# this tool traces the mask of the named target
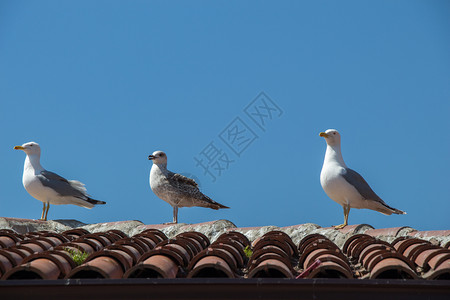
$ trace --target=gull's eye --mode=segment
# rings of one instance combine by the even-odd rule
[[[32,147],[34,145],[32,144],[29,146]]]
[[[336,135],[336,132],[333,132],[333,135]]]

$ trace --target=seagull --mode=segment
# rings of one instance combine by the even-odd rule
[[[151,189],[154,192],[156,196],[170,204],[173,208],[173,224],[178,223],[178,207],[190,207],[194,206],[210,208],[217,210],[219,209],[230,208],[214,201],[212,199],[200,192],[198,185],[194,180],[177,173],[167,170],[167,155],[161,151],[155,151],[153,154],[148,156],[148,159],[153,161],[149,180]]]
[[[321,186],[330,198],[343,206],[344,214],[344,224],[335,226],[336,229],[341,229],[348,225],[348,219],[350,208],[363,209],[361,208],[371,209],[382,213],[386,215],[397,214],[406,214],[406,212],[390,207],[375,193],[361,175],[355,171],[347,167],[343,159],[341,152],[341,138],[339,132],[334,129],[329,129],[324,132],[320,132],[320,136],[325,138],[327,145],[324,161],[320,176]]]
[[[94,205],[101,204],[106,204],[106,202],[92,199],[88,195],[84,184],[75,180],[68,180],[55,173],[46,170],[41,166],[40,161],[41,149],[38,143],[30,142],[13,148],[16,150],[22,150],[27,154],[25,161],[22,181],[24,187],[30,195],[43,203],[42,215],[40,220],[47,221],[47,217],[50,205],[73,204],[91,209]]]

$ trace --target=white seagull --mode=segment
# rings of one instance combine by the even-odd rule
[[[328,196],[333,200],[343,206],[345,223],[334,227],[340,229],[348,225],[348,216],[351,208],[363,209],[362,208],[375,210],[386,215],[397,214],[406,214],[406,212],[390,207],[372,190],[368,184],[360,174],[345,165],[341,152],[341,138],[339,132],[334,129],[329,129],[324,132],[320,132],[320,136],[325,138],[327,145],[324,161],[320,176],[320,180],[322,187]]]
[[[161,151],[155,151],[153,154],[148,156],[148,159],[153,161],[149,180],[151,189],[156,195],[156,196],[170,204],[173,208],[173,223],[177,224],[178,207],[191,207],[195,206],[216,209],[230,208],[214,201],[199,191],[198,184],[192,179],[184,176],[167,170],[167,155]]]
[[[43,203],[42,215],[40,220],[46,221],[50,205],[73,204],[91,209],[95,204],[106,204],[106,202],[92,199],[88,194],[84,184],[75,180],[68,180],[52,172],[46,170],[41,166],[40,161],[41,150],[39,144],[34,142],[30,142],[13,148],[16,150],[22,150],[27,154],[25,161],[22,181],[25,188],[30,195]]]

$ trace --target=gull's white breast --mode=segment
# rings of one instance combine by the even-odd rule
[[[29,169],[24,171],[23,176],[23,185],[27,192],[33,197],[40,201],[52,203],[52,199],[59,196],[54,190],[44,186],[40,181],[36,175],[35,177],[34,170]]]
[[[323,188],[327,195],[334,201],[342,205],[349,205],[353,208],[361,208],[363,204],[364,200],[355,187],[348,183],[342,175],[346,172],[345,168],[337,164],[329,163],[322,168],[320,176],[320,181]]]
[[[149,180],[150,186],[152,190],[155,194],[156,196],[172,205],[174,205],[173,196],[171,192],[171,190],[168,186],[166,175],[162,172],[160,168],[155,165],[153,165],[150,172],[150,176]]]

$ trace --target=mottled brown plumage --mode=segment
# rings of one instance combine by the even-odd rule
[[[148,158],[154,162],[150,173],[150,186],[153,192],[161,199],[169,203],[173,208],[173,223],[177,223],[178,207],[192,207],[194,206],[210,208],[216,210],[226,208],[230,208],[217,202],[200,192],[198,185],[194,180],[177,173],[167,170],[167,157],[163,151],[156,151]]]

